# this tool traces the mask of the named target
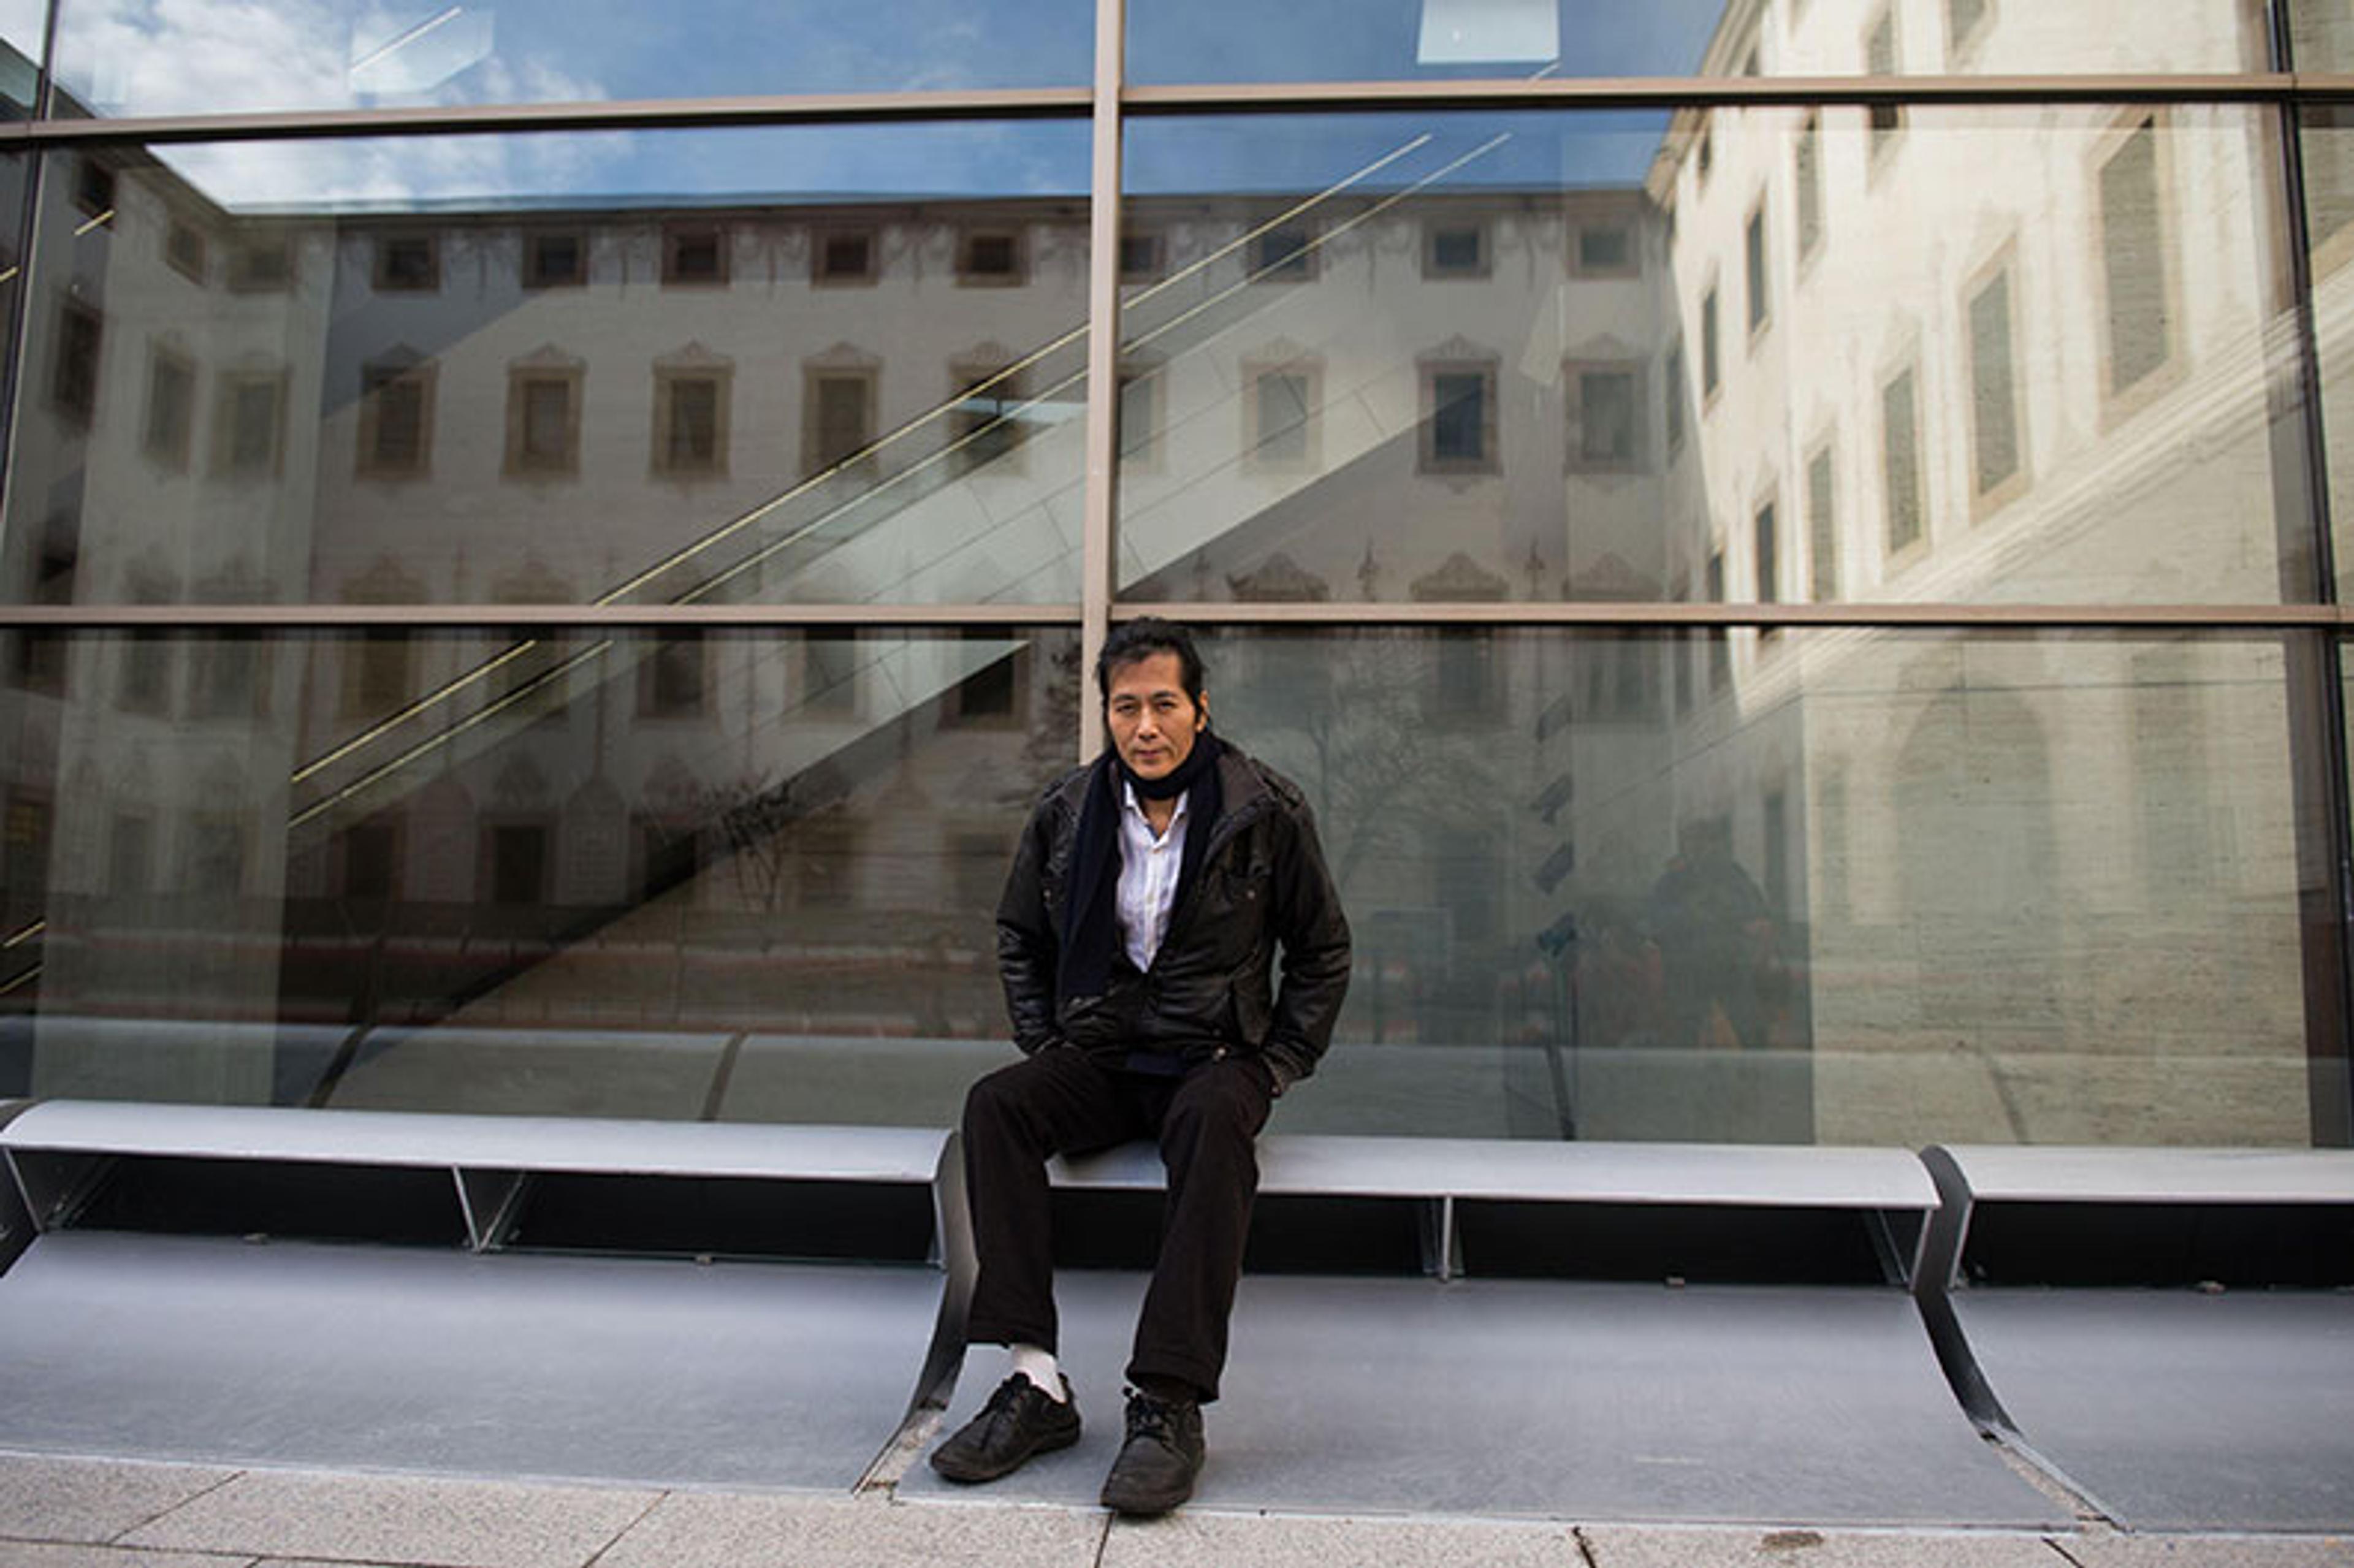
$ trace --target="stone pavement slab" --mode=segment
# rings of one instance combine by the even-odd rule
[[[662,1495],[655,1491],[299,1472],[247,1472],[122,1538],[122,1544],[170,1550],[239,1552],[271,1557],[392,1562],[444,1568],[578,1568],[649,1510]]]
[[[598,1560],[598,1568],[808,1568],[819,1564],[857,1564],[859,1568],[931,1568],[949,1563],[1006,1568],[1094,1568],[1108,1517],[1098,1510],[992,1505],[953,1506],[901,1504],[876,1491],[855,1499],[672,1493]]]
[[[0,1538],[48,1542],[105,1542],[143,1524],[229,1478],[231,1469],[0,1454]]]
[[[1585,1526],[1579,1529],[1595,1568],[2067,1568],[2067,1560],[2051,1540],[2032,1534],[2003,1532],[1827,1531],[1804,1528],[1736,1529],[1668,1526],[1655,1527]]]
[[[2208,1534],[2179,1536],[2105,1534],[2064,1542],[2064,1552],[2078,1568],[2354,1568],[2354,1537],[2279,1536]]]
[[[1379,1563],[1384,1568],[1437,1568],[1477,1563],[1482,1568],[1585,1568],[1575,1531],[1559,1524],[1214,1513],[1185,1510],[1158,1520],[1114,1521],[1097,1568],[1333,1568],[1341,1564]]]
[[[0,1540],[0,1568],[246,1568],[254,1561],[248,1553],[228,1555],[150,1552],[85,1544],[37,1542]]]

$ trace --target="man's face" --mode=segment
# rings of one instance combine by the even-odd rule
[[[1176,653],[1163,651],[1112,669],[1107,705],[1108,726],[1117,754],[1136,775],[1148,779],[1164,777],[1183,763],[1207,723],[1206,693],[1199,706],[1184,692],[1182,662]]]

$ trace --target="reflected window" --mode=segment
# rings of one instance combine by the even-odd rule
[[[1989,23],[1993,7],[1993,0],[1945,0],[1946,20],[1949,54],[1956,59],[1969,52],[1983,35]]]
[[[1776,498],[1769,496],[1757,506],[1752,517],[1752,553],[1755,579],[1755,599],[1761,604],[1780,603],[1780,549]],[[1771,643],[1781,629],[1769,626],[1759,629],[1760,646]]]
[[[587,244],[584,237],[577,232],[530,231],[525,237],[524,288],[540,290],[582,286],[587,282]]]
[[[1246,433],[1246,466],[1281,470],[1312,466],[1314,458],[1313,413],[1319,398],[1320,369],[1304,364],[1256,367],[1249,374],[1246,407],[1250,427]]]
[[[1158,231],[1122,232],[1119,242],[1120,275],[1122,282],[1148,282],[1159,279],[1166,270],[1166,237]]]
[[[207,278],[207,241],[203,230],[183,217],[174,217],[168,222],[164,240],[164,255],[168,265],[201,286]]]
[[[1909,364],[1885,381],[1882,393],[1882,460],[1886,553],[1894,558],[1921,542],[1925,534],[1919,421],[1915,371]]]
[[[397,359],[363,367],[356,472],[363,477],[396,479],[426,476],[429,471],[434,367],[410,359]]]
[[[1249,274],[1255,281],[1283,282],[1311,281],[1315,274],[1316,248],[1311,228],[1307,224],[1290,223],[1269,228],[1253,236],[1247,249]]]
[[[642,717],[659,718],[702,716],[708,709],[708,651],[701,630],[690,629],[663,634],[639,668],[638,711]]]
[[[1696,180],[1703,185],[1712,172],[1714,161],[1713,121],[1712,116],[1703,111],[1695,158]]]
[[[1712,281],[1703,296],[1701,310],[1702,360],[1702,379],[1704,400],[1713,397],[1721,386],[1721,361],[1717,285]]]
[[[504,472],[520,477],[559,477],[578,473],[581,379],[580,370],[552,366],[510,369]]]
[[[702,368],[657,368],[655,375],[654,432],[651,468],[654,472],[673,478],[715,477],[726,474],[732,375],[722,369]]]
[[[866,822],[835,810],[804,820],[797,835],[799,903],[803,908],[841,909],[855,906],[860,867],[865,857]]]
[[[551,832],[547,824],[536,821],[486,824],[483,831],[483,877],[493,904],[511,906],[545,905],[551,891]]]
[[[1574,362],[1564,367],[1564,385],[1570,394],[1568,446],[1573,469],[1606,471],[1629,471],[1643,466],[1640,438],[1642,401],[1638,367],[1632,365],[1591,365]],[[1670,398],[1670,442],[1681,439],[1681,413]],[[1677,373],[1680,350],[1670,350],[1670,376]]]
[[[805,411],[802,463],[804,472],[814,474],[864,451],[874,441],[878,375],[869,367],[810,368],[805,374]]]
[[[378,902],[399,897],[399,834],[395,821],[376,820],[354,824],[338,834],[341,889],[343,897]]]
[[[815,632],[804,634],[801,645],[801,711],[814,715],[850,718],[859,714],[859,643],[855,632]]]
[[[87,428],[94,417],[99,391],[103,330],[102,318],[97,311],[76,301],[68,301],[61,308],[51,383],[52,400],[58,412],[70,423]]]
[[[80,514],[78,507],[61,506],[50,514],[42,530],[35,563],[30,602],[41,605],[71,604],[80,567]],[[17,635],[12,669],[14,683],[25,690],[56,695],[64,694],[69,642],[67,634],[28,630]]]
[[[1162,383],[1161,367],[1151,365],[1122,365],[1119,374],[1118,441],[1121,462],[1128,467],[1151,467],[1159,461]]]
[[[186,713],[196,719],[248,719],[266,715],[269,705],[267,647],[254,631],[233,630],[211,633],[193,644],[189,662]]]
[[[966,229],[960,236],[958,255],[958,277],[960,284],[987,286],[1018,284],[1023,279],[1023,263],[1021,230],[1009,228],[991,227]]]
[[[77,161],[72,189],[74,207],[86,217],[97,219],[110,215],[116,210],[116,173],[96,155],[85,154]]]
[[[978,664],[950,692],[949,715],[959,725],[1008,728],[1024,721],[1028,649],[1026,643],[1009,646],[1009,633],[997,628],[963,628],[959,639],[972,654],[967,667]]]
[[[1758,205],[1750,211],[1744,228],[1744,249],[1747,298],[1747,327],[1753,339],[1769,324],[1771,314],[1766,215],[1762,196]]]
[[[1823,234],[1821,116],[1819,111],[1808,111],[1798,132],[1794,152],[1797,246],[1802,261],[1816,253]]]
[[[1426,716],[1437,723],[1480,727],[1491,725],[1503,710],[1503,682],[1495,633],[1484,629],[1442,628],[1435,633],[1431,661],[1431,682],[1425,705]]]
[[[2163,204],[2161,151],[2156,115],[2143,111],[2113,139],[2099,164],[2097,178],[2104,305],[2105,387],[2112,400],[2149,381],[2173,359],[2174,324],[2170,305],[2169,224]]]
[[[1418,467],[1421,472],[1439,475],[1492,473],[1499,470],[1495,418],[1496,367],[1493,362],[1436,361],[1421,364],[1423,418]]]
[[[1807,504],[1813,599],[1822,602],[1836,601],[1840,596],[1839,545],[1836,523],[1833,444],[1827,440],[1811,453],[1807,469]]]
[[[725,229],[710,225],[675,225],[663,230],[663,281],[666,285],[691,286],[725,284],[728,279],[727,252]]]
[[[408,704],[411,692],[412,645],[406,631],[388,628],[366,628],[344,642],[340,714],[345,718],[376,718],[385,716]]]
[[[1870,77],[1893,77],[1901,70],[1895,8],[1893,4],[1883,8],[1868,26],[1864,37],[1864,72]],[[1876,104],[1866,108],[1870,156],[1874,168],[1896,141],[1903,124],[1903,111],[1899,106]]]
[[[183,473],[189,468],[196,394],[196,366],[192,359],[172,348],[158,344],[151,345],[147,400],[143,425],[142,449],[145,456],[162,468]]]
[[[1425,222],[1422,269],[1425,278],[1436,280],[1482,279],[1490,274],[1488,231],[1484,224],[1473,220],[1433,220]]]
[[[1976,281],[1966,302],[1971,395],[1968,406],[1971,430],[1974,498],[1983,508],[1999,504],[2019,492],[2023,482],[2019,386],[2012,312],[2011,270],[2005,260]]]
[[[834,229],[821,233],[812,248],[813,281],[822,286],[869,285],[876,280],[876,237],[871,229]]]
[[[1668,450],[1671,455],[1680,448],[1684,436],[1686,414],[1684,351],[1681,342],[1669,347],[1665,357],[1663,374],[1663,416]]]
[[[1022,436],[1020,411],[1023,401],[1019,376],[1000,361],[964,361],[952,367],[953,409],[949,422],[952,473],[962,475],[1008,461],[1016,450]]]
[[[285,291],[292,285],[295,269],[292,240],[284,236],[262,236],[239,240],[229,250],[225,281],[231,293],[261,293]]]
[[[257,480],[277,477],[282,467],[288,377],[286,370],[225,370],[217,375],[213,419],[213,471],[220,478]]]
[[[1575,271],[1585,276],[1634,276],[1640,270],[1632,224],[1626,222],[1590,219],[1580,223],[1576,228],[1574,249]]]
[[[439,289],[440,281],[438,238],[431,235],[380,236],[375,243],[374,284],[378,291],[429,291]]]

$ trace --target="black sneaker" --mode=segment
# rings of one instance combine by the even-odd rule
[[[1126,1407],[1126,1439],[1102,1489],[1101,1504],[1125,1516],[1151,1516],[1168,1512],[1190,1498],[1205,1457],[1200,1404],[1192,1400],[1161,1398],[1131,1389]]]
[[[1080,1437],[1081,1421],[1067,1379],[1057,1374],[1065,1396],[1058,1402],[1017,1372],[1000,1384],[980,1413],[931,1453],[929,1462],[938,1474],[951,1481],[975,1483],[994,1480],[1016,1469],[1032,1457],[1071,1446]]]

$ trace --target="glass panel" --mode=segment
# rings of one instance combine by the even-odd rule
[[[764,94],[1084,85],[1093,77],[1092,0],[914,0],[886,8],[763,5],[759,0],[705,0],[693,6],[649,7],[614,0],[503,0],[498,5],[335,0],[186,0],[163,6],[112,0],[62,0],[57,45],[59,85],[76,112],[106,117],[406,106],[572,102]]]
[[[1792,0],[1781,5],[1726,5],[1723,0],[1658,0],[1634,6],[1593,0],[1312,0],[1277,8],[1235,0],[1130,0],[1127,52],[1131,80],[1150,83],[1583,76],[1930,74],[2263,70],[2268,58],[2262,0],[2115,0],[2053,5],[2027,0],[1933,0],[1900,6],[1893,0]]]
[[[1082,474],[1087,208],[1087,169],[1085,125],[1034,124],[196,146],[56,155],[46,183],[10,510],[6,595],[72,602],[1076,601]],[[977,286],[956,272],[959,241],[982,215],[1015,244],[1016,272]],[[56,565],[28,579],[32,539]]]
[[[2311,511],[2297,463],[2302,415],[2267,389],[2285,332],[2278,168],[2268,111],[2183,105],[1908,110],[1891,126],[1861,109],[1789,107],[1733,112],[1374,115],[1257,121],[1143,120],[1127,132],[1128,232],[1156,246],[1161,270],[1125,289],[1122,374],[1151,381],[1150,439],[1122,438],[1120,592],[1138,600],[1820,600],[2018,603],[2307,603],[2316,594]],[[1767,492],[1789,495],[1770,571],[1750,524]],[[1450,265],[1432,236],[1477,236],[1479,266]],[[1228,182],[1223,197],[1196,195],[1205,170]]]
[[[1013,844],[1039,789],[1076,755],[1077,650],[1070,630],[1010,628],[929,633],[864,627],[854,632],[556,635],[527,641],[457,634],[113,635],[1,639],[12,678],[0,690],[7,839],[0,915],[0,1094],[484,1112],[951,1125],[970,1078],[1009,1054],[991,922]]]
[[[1814,631],[1691,637],[1545,630],[1226,630],[1204,646],[1219,730],[1296,780],[1310,801],[1355,934],[1353,985],[1324,1073],[1284,1101],[1285,1129],[1484,1137],[1712,1139],[1914,1146],[1934,1141],[2300,1145],[2312,1139],[2284,648],[2272,639]]]
[[[2315,308],[2312,315],[2322,377],[2322,418],[2330,494],[2338,595],[2342,603],[2354,592],[2354,403],[2349,403],[2349,378],[2354,376],[2354,107],[2306,110],[2300,132]]]

